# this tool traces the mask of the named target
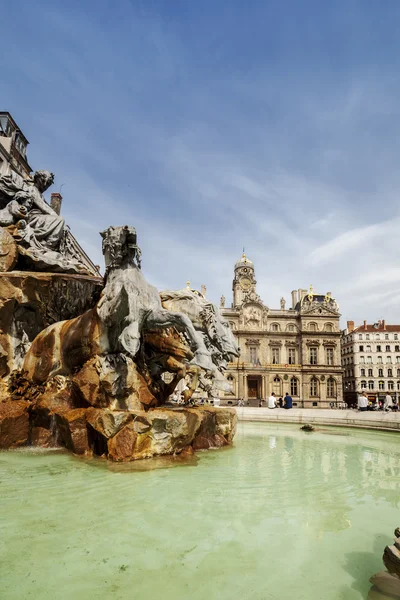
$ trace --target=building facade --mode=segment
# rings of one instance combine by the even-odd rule
[[[29,177],[32,170],[27,161],[27,151],[28,141],[9,112],[0,112],[0,176],[9,175],[14,171],[24,178]]]
[[[374,402],[383,398],[388,391],[395,398],[400,398],[400,325],[387,325],[385,320],[381,320],[371,325],[364,321],[363,325],[356,327],[354,321],[347,321],[347,327],[342,333],[342,365],[344,372],[344,400],[350,404],[356,403],[358,392],[366,391],[370,400]]]
[[[321,295],[303,289],[292,291],[291,307],[287,310],[285,300],[281,298],[280,309],[271,309],[265,305],[257,293],[254,264],[244,253],[234,266],[233,301],[230,308],[225,307],[225,297],[221,298],[221,312],[231,325],[241,351],[240,358],[234,363],[230,363],[226,375],[233,387],[233,394],[225,393],[226,398],[266,399],[273,391],[278,398],[289,392],[296,406],[323,408],[343,401],[339,314],[338,305],[329,293]]]

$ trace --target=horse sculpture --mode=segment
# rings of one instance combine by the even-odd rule
[[[223,375],[229,363],[239,356],[239,349],[229,323],[222,316],[217,306],[208,301],[202,294],[195,290],[185,289],[176,291],[162,291],[160,295],[163,307],[168,310],[185,314],[191,321],[198,335],[203,337],[204,343],[211,355],[215,369],[205,375],[200,374],[199,379],[200,386],[211,394],[217,390],[224,391],[231,391],[231,386]]]
[[[106,264],[105,285],[97,305],[77,318],[53,324],[41,332],[34,340],[24,359],[23,368],[29,378],[36,383],[44,382],[48,379],[57,375],[69,375],[93,356],[122,353],[135,360],[141,344],[142,335],[147,331],[154,331],[172,328],[182,333],[188,342],[193,355],[190,363],[208,372],[214,372],[217,368],[211,352],[207,347],[202,333],[195,329],[188,315],[163,308],[158,291],[145,280],[140,268],[140,250],[137,244],[136,230],[131,226],[110,227],[101,234],[103,241],[102,248]]]

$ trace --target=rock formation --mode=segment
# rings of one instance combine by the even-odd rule
[[[189,400],[198,386],[211,395],[218,389],[227,389],[228,384],[222,375],[229,361],[239,353],[228,323],[221,318],[219,310],[194,290],[160,293],[145,280],[141,270],[140,253],[134,227],[109,227],[102,235],[106,269],[104,284],[97,278],[80,275],[10,272],[0,274],[0,364],[1,368],[0,399],[0,447],[15,447],[26,444],[65,447],[78,454],[97,454],[118,461],[123,461],[221,446],[231,443],[236,427],[236,413],[233,409],[176,407],[167,409],[164,404],[182,378],[186,378],[185,400]]]

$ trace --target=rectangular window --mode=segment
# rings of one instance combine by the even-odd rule
[[[364,346],[362,345],[359,346],[359,351],[362,352],[364,351]]]
[[[362,334],[359,334],[359,340],[362,340],[363,338]]]
[[[250,363],[254,364],[253,365],[257,363],[258,357],[257,347],[250,347]]]
[[[288,364],[296,364],[296,349],[294,348],[289,348],[288,351]]]
[[[398,340],[398,334],[394,334],[394,340]]]
[[[388,384],[388,390],[394,390],[394,383],[393,381],[389,381]]]
[[[367,345],[366,348],[366,352],[371,352],[371,345]]]
[[[391,356],[387,356],[386,358],[386,362],[387,364],[391,364],[392,363],[392,359]]]
[[[378,371],[378,375],[379,377],[383,377],[383,369],[379,369]]]
[[[368,364],[372,364],[372,357],[370,356],[367,357],[367,362]]]
[[[382,362],[382,356],[378,356],[377,359],[378,364],[382,364],[383,360]]]
[[[389,340],[389,334],[385,334],[385,340]]]
[[[396,345],[395,348],[395,352],[400,352],[400,346],[398,345]]]
[[[373,376],[373,369],[368,369],[368,376],[371,377]]]
[[[360,363],[363,364],[365,363],[365,358],[364,356],[360,356]]]
[[[334,363],[334,349],[332,348],[327,348],[326,351],[326,364],[329,365],[333,365]]]
[[[396,356],[396,363],[400,363],[400,356]]]
[[[375,389],[374,388],[374,381],[369,381],[368,384],[368,388],[371,390]]]
[[[311,347],[310,350],[310,354],[309,352],[310,361],[309,359],[310,364],[315,365],[317,364],[317,356],[318,348],[316,347]]]
[[[377,352],[381,352],[381,345],[377,345]]]
[[[386,352],[390,352],[391,350],[390,349],[390,345],[386,345]]]
[[[368,334],[366,334],[366,340],[369,340],[370,339],[370,335]]]
[[[280,359],[279,355],[280,353],[279,348],[272,348],[272,364],[280,364]]]
[[[385,388],[384,381],[379,381],[379,390],[384,390]]]

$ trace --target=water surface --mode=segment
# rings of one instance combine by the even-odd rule
[[[385,545],[391,541],[394,528],[399,525],[400,447],[398,434],[334,429],[306,433],[291,425],[240,423],[234,447],[200,454],[190,461],[141,461],[134,466],[110,466],[101,460],[85,461],[63,453],[22,451],[0,453],[0,597],[4,600],[134,600],[138,599],[243,600],[351,600],[367,599],[370,576],[383,568],[381,557]]]

